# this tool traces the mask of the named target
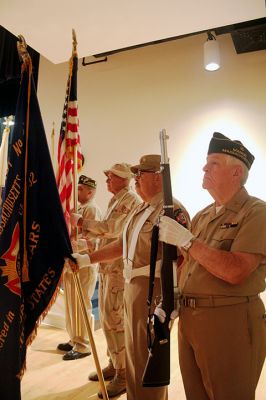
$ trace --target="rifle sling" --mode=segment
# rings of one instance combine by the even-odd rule
[[[158,243],[159,229],[158,225],[154,225],[152,231],[151,243],[150,262],[149,290],[147,302],[148,308],[147,333],[147,335],[148,349],[151,350],[152,346],[151,330],[150,329],[151,319],[153,315],[151,313],[151,307],[152,303],[154,286],[155,274],[157,257],[158,249]]]
[[[149,290],[147,302],[148,306],[150,307],[152,303],[153,292],[154,286],[155,273],[158,249],[158,241],[159,229],[158,225],[154,225],[152,231],[151,243],[150,260],[150,267],[149,286]]]

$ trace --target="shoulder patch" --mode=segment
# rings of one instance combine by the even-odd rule
[[[124,205],[119,206],[116,210],[116,212],[123,214],[127,214],[131,211]]]
[[[187,228],[188,226],[188,222],[187,218],[185,214],[181,208],[177,208],[179,209],[174,210],[174,216],[177,222],[183,226]]]

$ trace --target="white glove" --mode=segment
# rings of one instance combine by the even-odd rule
[[[71,213],[70,216],[70,222],[72,227],[77,227],[78,223],[78,222],[82,217],[82,215],[77,213]]]
[[[166,318],[166,313],[162,308],[162,303],[160,302],[156,307],[154,311],[154,315],[156,315],[161,323],[164,323]],[[174,321],[178,316],[179,315],[179,311],[176,309],[175,309],[171,312],[169,324],[169,325],[170,330],[172,326],[174,322]]]
[[[79,269],[81,269],[90,265],[91,265],[91,261],[89,255],[87,254],[83,254],[83,255],[78,253],[74,253],[73,252],[72,257],[76,259]]]
[[[178,222],[171,218],[167,216],[161,216],[159,222],[159,240],[166,243],[174,245],[180,247],[184,247],[189,244],[194,237],[191,232],[178,223]]]
[[[166,313],[162,308],[162,303],[159,303],[156,307],[154,311],[154,315],[156,315],[161,323],[164,323],[166,318]]]

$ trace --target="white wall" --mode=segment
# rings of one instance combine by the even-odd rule
[[[207,36],[202,34],[170,42],[116,54],[109,57],[107,62],[84,67],[79,63],[78,92],[80,131],[83,152],[86,158],[84,172],[98,181],[97,201],[104,210],[110,197],[105,188],[105,177],[102,171],[117,162],[137,163],[141,155],[160,152],[159,130],[165,127],[170,137],[168,149],[171,163],[173,194],[185,204],[192,215],[212,200],[208,194],[201,188],[202,170],[205,160],[207,147],[213,131],[219,131],[233,139],[240,139],[256,157],[247,186],[251,193],[266,200],[265,172],[266,168],[266,140],[265,136],[266,118],[266,50],[238,55],[237,56],[230,35],[218,36],[221,52],[222,68],[215,72],[208,72],[203,69],[203,45]],[[39,76],[38,95],[49,142],[53,120],[58,133],[60,127],[68,69],[67,63],[54,65],[41,57]],[[54,146],[57,148],[58,134]]]

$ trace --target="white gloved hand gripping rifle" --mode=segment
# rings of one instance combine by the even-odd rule
[[[164,323],[166,318],[166,312],[164,311],[162,307],[162,303],[160,302],[156,307],[154,311],[154,315],[156,315],[161,323]],[[175,309],[171,312],[170,316],[169,327],[169,329],[171,329],[175,319],[177,318],[179,314],[179,310],[178,309]]]
[[[174,245],[180,248],[186,249],[195,239],[194,235],[187,229],[185,228],[175,220],[166,216],[161,216],[159,223],[159,240],[166,243]]]

